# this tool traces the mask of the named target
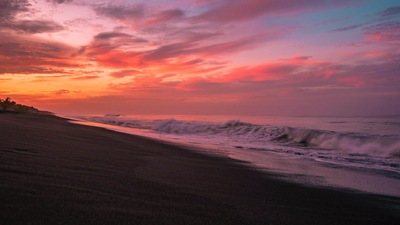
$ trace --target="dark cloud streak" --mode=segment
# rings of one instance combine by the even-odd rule
[[[399,15],[400,13],[400,6],[394,6],[396,7],[392,7],[388,8],[377,15],[380,15],[382,17],[386,17]]]
[[[125,33],[115,32],[103,32],[101,33],[100,33],[93,37],[95,38],[93,39],[102,40],[114,38],[119,38],[124,37],[124,38],[128,37],[128,38],[133,36]]]
[[[398,43],[400,42],[400,21],[388,21],[390,22],[386,22],[370,26],[364,29],[364,34],[370,37],[370,41],[388,41]]]
[[[129,76],[133,76],[141,73],[140,71],[136,70],[121,70],[119,71],[113,72],[109,74],[112,77],[117,78],[121,78]]]
[[[0,68],[0,74],[27,74],[25,75],[34,74],[58,74],[67,73],[67,71],[60,69],[47,67],[35,66],[25,66],[21,65],[13,67],[7,65],[7,67]],[[0,63],[0,66],[2,66],[2,63]]]
[[[31,5],[28,0],[0,0],[0,30],[13,30],[19,32],[27,33],[31,34],[42,33],[48,33],[57,32],[63,30],[63,26],[60,25],[52,21],[46,20],[21,20],[17,19],[17,15],[24,13],[32,12]]]
[[[335,32],[340,32],[352,30],[359,28],[365,25],[363,24],[356,24],[358,25],[353,25],[340,28],[332,30],[330,31]]]
[[[152,26],[164,23],[166,23],[180,19],[184,17],[185,13],[183,10],[179,9],[169,9],[171,10],[166,10],[159,13],[152,18],[146,22],[146,24]]]
[[[3,22],[14,19],[17,14],[24,12],[28,12],[29,10],[30,4],[28,0],[1,0],[0,3],[0,22]]]
[[[349,4],[349,1],[343,0],[332,1],[330,0],[295,0],[277,1],[255,0],[248,0],[244,1],[240,0],[225,0],[218,4],[212,8],[192,18],[196,21],[205,21],[221,23],[226,23],[242,21],[256,18],[265,15],[287,15],[310,11],[322,8],[336,7]]]
[[[144,17],[145,13],[145,5],[141,4],[129,5],[130,6],[125,5],[103,4],[104,5],[100,5],[94,6],[94,10],[98,15],[105,16],[112,19],[129,21],[134,22],[133,20],[136,19],[140,19]]]
[[[113,52],[111,51],[123,48],[127,51],[134,51],[130,48],[149,42],[147,40],[131,35],[125,33],[117,32],[103,32],[94,36],[93,41],[86,46],[82,47],[75,55],[81,55],[85,53],[90,56],[93,56],[111,53]]]
[[[38,33],[47,33],[58,32],[64,29],[64,27],[52,21],[34,20],[21,20],[13,22],[9,25],[9,29],[10,28],[17,31],[22,32],[33,34]]]
[[[62,4],[65,3],[74,1],[72,0],[47,0],[48,2],[52,2],[58,4]]]
[[[44,74],[69,73],[64,68],[77,68],[83,66],[70,58],[71,53],[76,50],[71,47],[55,42],[44,41],[39,39],[30,39],[27,41],[25,35],[14,35],[7,33],[0,32],[0,74],[8,73],[25,74]]]
[[[86,76],[82,76],[71,78],[73,80],[90,80],[100,78],[100,76],[94,75],[90,75]]]

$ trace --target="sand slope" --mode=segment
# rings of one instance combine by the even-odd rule
[[[203,155],[190,150],[152,140],[102,129],[69,123],[64,119],[49,115],[5,113],[0,113],[0,224],[9,225],[18,224],[162,224],[397,224],[400,220],[400,199],[305,187],[277,180],[272,176],[255,171],[233,160]]]

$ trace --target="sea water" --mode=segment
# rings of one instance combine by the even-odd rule
[[[242,116],[180,115],[169,116],[163,115],[130,115],[108,114],[106,115],[96,115],[74,116],[81,120],[91,122],[80,122],[90,125],[102,126],[110,129],[163,140],[218,154],[222,154],[232,158],[247,162],[264,171],[286,174],[285,178],[308,184],[329,186],[352,189],[378,194],[400,196],[400,116],[370,117],[289,117],[257,116]]]

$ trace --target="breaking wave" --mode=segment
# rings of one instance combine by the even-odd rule
[[[383,136],[366,134],[350,133],[339,133],[331,131],[327,131],[307,129],[286,127],[284,133],[280,138],[302,144],[307,147],[318,148],[330,150],[339,150],[349,154],[362,154],[374,156],[389,157],[400,157],[400,138],[396,136],[382,135]]]
[[[335,150],[345,154],[350,154],[365,155],[383,157],[400,157],[400,137],[396,135],[381,135],[358,133],[348,133],[302,128],[253,124],[244,122],[237,120],[230,120],[222,123],[214,122],[189,121],[172,119],[154,120],[130,119],[120,115],[109,114],[105,116],[93,117],[81,117],[81,119],[108,124],[139,129],[147,129],[166,134],[198,136],[205,137],[209,136],[215,137],[228,138],[237,142],[258,144],[259,146],[266,143],[273,143],[279,145],[301,147],[302,149],[325,150]]]

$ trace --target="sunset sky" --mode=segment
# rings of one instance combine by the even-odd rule
[[[0,98],[10,97],[20,103],[63,114],[110,113],[139,114],[235,114],[258,115],[301,115],[320,116],[389,115],[400,114],[400,1],[396,0],[113,0],[0,0]]]

